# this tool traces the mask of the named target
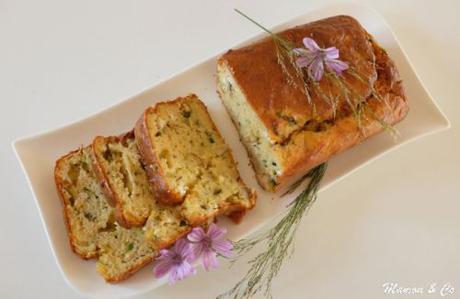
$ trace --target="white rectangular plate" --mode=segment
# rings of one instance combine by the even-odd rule
[[[224,220],[229,230],[229,237],[233,240],[237,240],[261,228],[285,209],[287,203],[291,201],[300,191],[277,200],[270,200],[276,196],[263,191],[257,184],[245,150],[239,140],[238,135],[216,93],[215,78],[216,60],[219,54],[141,93],[86,119],[46,133],[16,141],[13,146],[28,180],[53,252],[60,270],[70,286],[86,297],[108,298],[133,296],[153,289],[163,284],[165,280],[155,280],[151,272],[152,266],[147,267],[123,283],[112,285],[106,283],[96,272],[94,261],[84,261],[77,257],[70,249],[62,214],[62,208],[54,185],[53,176],[54,163],[59,157],[83,144],[89,144],[95,135],[114,135],[131,129],[143,110],[157,101],[171,99],[194,92],[204,101],[223,136],[232,149],[244,181],[258,192],[258,203],[255,209],[248,214],[240,225],[234,225]],[[332,6],[303,15],[274,28],[275,31],[327,17],[340,14],[350,15],[358,19],[361,23],[389,53],[396,63],[402,76],[411,108],[409,115],[397,128],[402,135],[396,143],[386,134],[381,134],[332,159],[323,184],[322,190],[332,185],[355,170],[387,152],[403,144],[426,135],[449,127],[448,121],[433,101],[414,71],[395,37],[380,15],[365,7],[348,4]],[[262,34],[253,39],[261,38]]]

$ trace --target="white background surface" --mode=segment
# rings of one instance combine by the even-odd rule
[[[192,1],[51,1],[20,1],[0,0],[0,84],[1,176],[0,185],[2,192],[0,215],[0,298],[81,298],[63,282],[53,259],[31,195],[10,147],[10,142],[17,137],[43,131],[84,117],[140,91],[161,79],[233,45],[242,39],[253,35],[259,30],[234,14],[232,7],[238,7],[269,27],[319,6],[333,1],[230,1],[226,0]],[[427,288],[431,283],[443,284],[449,282],[457,289],[454,297],[460,297],[460,196],[458,192],[460,159],[460,98],[457,94],[460,75],[460,1],[415,1],[359,1],[373,7],[382,14],[394,31],[423,81],[452,123],[452,130],[422,139],[392,153],[352,175],[322,194],[309,216],[305,218],[298,233],[295,254],[285,266],[274,286],[274,298],[397,298],[383,293],[382,283],[395,282],[402,286]],[[225,267],[211,273],[202,273],[173,287],[165,286],[140,298],[212,298],[230,287],[246,270],[245,266],[229,270]],[[439,294],[400,296],[407,298],[439,298]]]

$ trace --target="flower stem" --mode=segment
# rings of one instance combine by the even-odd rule
[[[257,26],[267,33],[273,38],[283,43],[288,43],[276,34],[271,31],[253,19],[241,11],[235,8],[234,10],[239,14]]]

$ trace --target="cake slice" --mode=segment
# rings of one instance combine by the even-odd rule
[[[55,179],[57,188],[63,203],[64,213],[68,231],[71,246],[74,252],[86,259],[97,257],[98,253],[98,236],[99,232],[104,230],[114,223],[113,210],[107,203],[104,195],[92,170],[90,151],[89,146],[70,153],[57,161],[55,169]]]
[[[343,72],[342,83],[349,87],[349,92],[344,92],[343,85],[337,84],[334,76],[324,76],[320,82],[305,81],[297,77],[289,78],[278,62],[276,46],[271,38],[266,38],[239,49],[230,50],[218,60],[217,72],[218,82],[217,90],[238,131],[241,139],[247,149],[261,186],[270,192],[284,189],[314,167],[328,160],[334,155],[355,145],[383,130],[383,124],[392,125],[403,119],[408,112],[409,108],[397,68],[386,52],[375,41],[356,20],[348,16],[336,16],[292,28],[278,34],[298,47],[303,47],[302,40],[306,37],[314,39],[321,48],[334,47],[338,48],[341,60],[349,63],[349,70]],[[305,83],[310,94],[309,100],[302,87]]]
[[[182,217],[178,206],[165,205],[157,201],[151,189],[147,176],[141,162],[133,132],[130,132],[119,137],[95,137],[92,146],[92,151],[95,171],[108,201],[115,207],[115,214],[119,223],[126,227],[137,226],[144,226],[145,236],[146,241],[156,249],[161,249],[169,246],[192,229],[186,220]]]
[[[156,203],[155,207],[152,211],[144,227],[145,239],[152,247],[159,249],[166,248],[172,245],[179,239],[188,233],[192,228],[187,220],[181,215],[180,207],[167,205],[157,202]]]
[[[145,236],[142,228],[125,229],[115,222],[115,226],[112,231],[103,231],[99,233],[98,242],[98,248],[99,254],[96,269],[108,282],[118,282],[126,279],[151,262],[157,255],[157,250],[152,247],[149,243],[145,241]]]
[[[114,210],[108,203],[92,168],[91,148],[88,146],[72,152],[61,158],[56,162],[55,173],[55,180],[58,192],[62,200],[66,224],[71,247],[75,253],[85,259],[97,258],[97,269],[107,282],[116,282],[125,279],[153,260],[157,255],[158,251],[144,241],[144,233],[141,228],[127,229],[123,228],[115,221]]]
[[[135,226],[143,226],[149,216],[154,204],[154,198],[151,191],[146,174],[141,164],[139,154],[133,132],[130,132],[119,137],[105,137],[99,136],[95,138],[92,144],[92,150],[94,165],[94,169],[110,205],[115,208],[115,215],[118,222],[123,226],[127,228]]]
[[[148,108],[137,123],[135,129],[136,140],[152,187],[158,200],[166,204],[180,204],[181,214],[190,225],[195,226],[204,223],[218,215],[226,215],[251,209],[255,203],[255,194],[245,186],[240,177],[230,151],[211,119],[204,104],[194,94],[168,102],[159,103],[152,107]]]

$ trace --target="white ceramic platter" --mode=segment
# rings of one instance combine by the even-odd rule
[[[245,150],[239,140],[238,135],[216,93],[215,77],[216,61],[219,54],[154,86],[145,91],[92,116],[72,124],[38,135],[18,140],[12,144],[25,173],[58,266],[69,285],[86,297],[108,298],[133,296],[153,289],[163,284],[164,280],[154,280],[150,265],[126,281],[115,285],[107,284],[96,272],[94,261],[84,261],[77,257],[70,249],[63,220],[62,209],[53,180],[53,170],[56,159],[81,145],[90,143],[95,135],[114,135],[131,129],[143,110],[157,101],[171,99],[194,92],[204,101],[223,136],[232,149],[244,181],[258,192],[258,203],[255,209],[248,214],[240,225],[234,225],[227,221],[223,221],[229,230],[229,237],[233,240],[237,240],[261,228],[285,209],[287,203],[291,201],[297,194],[295,193],[278,200],[271,200],[274,196],[263,191],[257,184]],[[388,134],[381,134],[332,159],[321,190],[329,187],[347,175],[385,153],[411,141],[426,135],[449,127],[449,123],[423,86],[391,30],[380,16],[368,8],[350,4],[332,6],[311,12],[291,20],[272,29],[276,31],[322,18],[340,14],[351,15],[360,21],[363,25],[389,53],[396,63],[403,78],[411,109],[407,118],[396,127],[402,135],[396,143]],[[263,33],[253,39],[261,38]],[[248,22],[242,18],[240,22]]]

